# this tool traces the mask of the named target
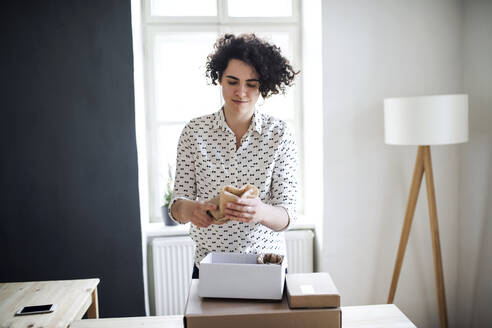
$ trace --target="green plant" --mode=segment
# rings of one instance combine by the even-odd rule
[[[164,205],[165,207],[169,207],[172,197],[172,190],[170,190],[168,189],[165,194],[164,197]]]
[[[164,204],[163,206],[169,207],[172,198],[173,192],[173,188],[174,180],[172,172],[172,168],[170,164],[168,164],[168,172],[167,187],[164,196]]]

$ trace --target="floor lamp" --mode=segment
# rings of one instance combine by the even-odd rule
[[[440,328],[448,326],[444,283],[435,193],[432,168],[430,145],[438,145],[464,143],[468,140],[468,95],[438,95],[436,96],[429,96],[405,98],[390,98],[384,100],[385,142],[392,145],[418,145],[418,151],[402,230],[388,299],[388,303],[393,303],[394,298],[406,248],[422,179],[425,173],[430,221],[430,225],[434,264],[436,290],[439,312]]]

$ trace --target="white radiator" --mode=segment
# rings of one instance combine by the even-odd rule
[[[155,315],[180,315],[184,314],[184,308],[191,279],[193,264],[194,244],[189,236],[181,237],[165,237],[153,239],[152,244],[153,270],[154,277]],[[288,273],[313,272],[313,241],[314,235],[311,230],[295,230],[285,232],[288,261]]]
[[[154,278],[155,315],[180,315],[184,314],[184,308],[191,279],[194,259],[194,243],[189,236],[177,237],[157,238],[152,241],[152,250]]]
[[[286,245],[286,249],[288,260],[288,273],[304,273],[313,272],[313,255],[314,233],[310,230],[293,230],[285,232]]]

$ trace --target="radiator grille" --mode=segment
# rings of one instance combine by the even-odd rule
[[[288,273],[304,273],[313,272],[313,243],[314,233],[310,230],[294,230],[285,232],[288,262]]]
[[[190,237],[169,237],[157,238],[152,241],[153,271],[154,277],[155,315],[183,315],[188,291],[192,273],[194,248],[194,244]],[[289,273],[313,272],[313,241],[314,235],[311,230],[295,230],[285,232],[286,243],[287,247],[288,265]]]
[[[155,296],[155,309],[156,315],[180,315],[184,314],[184,308],[191,278],[192,272],[194,248],[194,244],[190,237],[180,237],[158,238],[152,241]]]

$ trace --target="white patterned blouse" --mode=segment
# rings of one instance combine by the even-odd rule
[[[175,182],[173,196],[170,206],[178,199],[200,200],[207,201],[217,196],[223,186],[231,185],[239,188],[246,184],[252,184],[260,190],[259,197],[264,203],[285,208],[289,217],[289,223],[285,231],[296,221],[296,202],[298,190],[298,155],[293,134],[285,122],[255,110],[249,129],[242,138],[240,147],[236,150],[236,142],[235,135],[226,123],[223,108],[215,113],[193,119],[184,127],[178,143]],[[221,225],[212,225],[204,229],[191,224],[190,235],[196,244],[195,263],[199,268],[199,262],[210,252],[264,253],[269,252],[285,255],[285,238],[283,232],[278,232],[258,223],[246,223],[234,221],[230,221]]]

